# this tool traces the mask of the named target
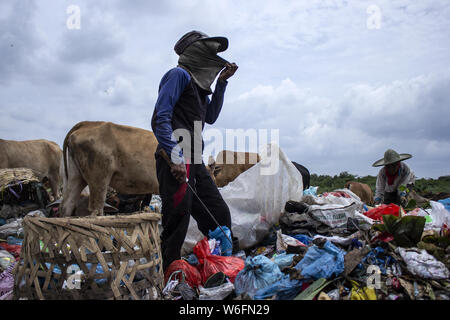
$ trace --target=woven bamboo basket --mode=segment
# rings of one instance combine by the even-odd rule
[[[39,178],[35,172],[31,169],[27,168],[8,168],[4,169],[0,169],[0,189],[2,189],[22,183],[39,182]]]
[[[113,216],[60,218],[26,217],[23,221],[25,235],[19,262],[14,270],[14,299],[75,299],[79,300],[90,299],[102,300],[107,299],[160,299],[163,286],[163,275],[158,222],[161,216],[156,213],[143,212],[138,214],[123,216]]]

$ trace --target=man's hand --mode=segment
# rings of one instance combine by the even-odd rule
[[[171,163],[171,172],[178,182],[181,184],[186,182],[186,173],[187,175],[185,164],[183,163],[179,164],[179,165]]]
[[[238,66],[234,63],[227,63],[224,70],[220,73],[219,78],[220,79],[224,81],[225,81],[234,75],[234,74],[238,68]]]
[[[400,205],[405,208],[407,206],[408,202],[407,198],[405,197],[407,196],[401,196],[400,199]]]

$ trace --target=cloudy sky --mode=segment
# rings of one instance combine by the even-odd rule
[[[443,0],[385,0],[357,1],[333,0],[277,1],[243,0],[227,1],[185,0],[157,1],[135,0],[59,0],[1,0],[0,5],[0,138],[13,140],[44,139],[52,140],[61,145],[65,135],[76,122],[87,120],[102,120],[149,129],[160,80],[164,73],[177,64],[177,56],[173,50],[174,43],[185,33],[192,30],[200,30],[210,35],[224,35],[230,40],[229,49],[220,55],[240,65],[237,73],[230,79],[221,115],[213,126],[206,126],[205,130],[218,129],[225,135],[226,129],[279,129],[279,144],[289,158],[306,166],[313,173],[333,175],[345,171],[360,175],[376,175],[379,169],[371,167],[372,163],[382,157],[386,149],[392,148],[401,153],[411,153],[414,157],[407,161],[418,177],[437,177],[450,174],[450,2]],[[73,5],[79,8],[79,21],[76,11],[71,11]]]

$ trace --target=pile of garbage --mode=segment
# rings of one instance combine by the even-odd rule
[[[349,190],[343,189],[317,195],[317,186],[304,191],[301,201],[287,201],[278,223],[273,224],[263,240],[256,245],[233,253],[225,235],[218,228],[197,243],[191,253],[173,262],[165,272],[165,288],[163,292],[165,299],[176,300],[318,300],[450,300],[450,224],[449,199],[430,201],[430,209],[415,208],[408,211],[394,204],[383,204],[376,207],[368,206]]]
[[[303,190],[302,177],[282,150],[275,144],[270,144],[261,153],[261,160],[219,191],[230,209],[233,235],[239,239],[239,252],[232,252],[224,245],[229,242],[219,229],[212,231],[206,239],[199,231],[193,218],[191,220],[182,252],[182,259],[174,261],[165,272],[165,286],[164,293],[166,299],[192,299],[207,300],[214,299],[261,300],[265,299],[294,300],[450,300],[450,216],[449,199],[430,201],[430,206],[413,206],[410,200],[405,208],[393,204],[370,207],[348,188],[317,194],[318,186]],[[272,173],[263,172],[267,168],[277,168]]]
[[[16,168],[12,169],[0,169],[0,300],[7,300],[12,299],[13,285],[14,281],[12,271],[17,261],[19,260],[24,236],[22,224],[22,221],[25,216],[46,216],[47,214],[45,207],[49,201],[49,196],[36,174],[31,169],[23,168]]]

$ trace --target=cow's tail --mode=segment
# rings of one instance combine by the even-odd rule
[[[67,160],[67,156],[68,140],[72,133],[84,126],[88,122],[84,121],[76,124],[67,134],[64,140],[63,147],[63,153],[64,167],[66,179],[68,179],[68,173]]]

